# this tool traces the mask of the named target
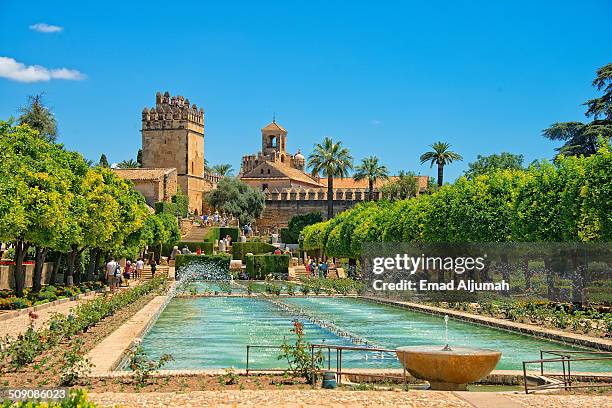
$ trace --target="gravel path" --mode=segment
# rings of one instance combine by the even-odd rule
[[[534,395],[517,394],[513,395],[509,395],[509,398],[521,405],[525,407],[570,408],[571,407],[590,408],[608,408],[612,407],[612,395],[546,395],[538,394]]]
[[[125,407],[197,407],[210,406],[233,407],[237,406],[258,407],[356,407],[362,406],[373,407],[400,407],[471,408],[471,405],[449,392],[428,392],[416,391],[402,392],[380,391],[334,391],[312,390],[263,390],[259,391],[196,391],[181,393],[89,393],[90,400],[107,407],[116,406]]]

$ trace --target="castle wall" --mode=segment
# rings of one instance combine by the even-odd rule
[[[287,227],[290,219],[294,216],[320,211],[325,220],[327,217],[327,200],[266,200],[266,206],[261,216],[256,223],[259,231],[265,232],[271,230]],[[356,205],[360,201],[346,200],[334,200],[334,216]]]

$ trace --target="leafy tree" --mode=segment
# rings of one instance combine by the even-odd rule
[[[212,167],[212,172],[222,177],[227,177],[232,175],[234,171],[232,165],[230,164],[217,164]]]
[[[518,155],[506,152],[502,152],[501,154],[494,154],[487,156],[478,155],[476,161],[468,164],[468,169],[465,173],[465,176],[469,179],[473,179],[477,176],[490,173],[498,170],[507,169],[511,169],[518,170],[523,169],[523,162],[524,158],[523,155]]]
[[[289,243],[294,244],[298,243],[299,237],[302,231],[305,226],[314,224],[323,221],[322,214],[319,212],[314,212],[312,213],[297,215],[291,218],[288,223],[288,227],[281,229],[281,238],[284,243]]]
[[[149,240],[147,244],[158,249],[156,252],[156,259],[159,261],[164,244],[173,245],[180,240],[180,231],[176,217],[168,213],[162,213],[160,214],[152,214],[147,217],[145,223],[146,227],[145,228],[151,232]]]
[[[355,171],[353,178],[355,181],[368,180],[368,200],[373,200],[373,191],[375,183],[379,180],[388,180],[389,175],[387,167],[379,164],[379,160],[375,155],[362,159],[361,164],[355,167]]]
[[[588,123],[576,122],[561,122],[552,124],[549,128],[543,130],[543,135],[550,140],[557,140],[565,142],[560,148],[556,149],[560,154],[577,156],[580,155],[592,155],[597,151],[598,139],[602,137],[609,139],[612,135],[612,64],[609,64],[597,70],[597,74],[592,84],[599,91],[605,92],[601,97],[591,99],[583,104],[589,107],[585,114],[588,117],[594,117],[592,121]]]
[[[320,173],[327,177],[327,219],[333,218],[333,201],[334,197],[333,184],[334,177],[344,177],[348,176],[348,171],[353,169],[352,161],[353,159],[348,150],[342,146],[342,141],[335,142],[327,136],[322,143],[317,143],[314,148],[313,152],[309,155],[308,162],[308,166],[311,170],[312,176],[318,176]]]
[[[189,197],[183,192],[181,187],[179,186],[175,195],[171,198],[172,203],[176,204],[177,216],[182,217],[187,217],[189,214]]]
[[[57,159],[66,153],[60,146],[49,143],[38,136],[38,132],[26,125],[22,125],[15,127],[5,122],[0,122],[0,150],[2,157],[0,161],[0,176],[6,196],[0,197],[0,219],[9,221],[0,225],[0,239],[13,242],[15,247],[15,278],[16,294],[22,297],[25,284],[25,274],[23,263],[27,251],[31,246],[40,247],[48,247],[54,244],[60,228],[66,217],[68,206],[71,200],[70,191],[71,174],[69,169],[64,168]]]
[[[265,206],[265,195],[260,191],[235,178],[225,177],[219,181],[216,188],[206,194],[205,198],[209,206],[223,212],[228,213],[238,218],[241,224],[253,223],[261,214]]]
[[[100,157],[99,162],[99,166],[104,168],[108,168],[109,166],[108,160],[105,154],[102,154]]]
[[[443,184],[443,175],[444,167],[456,160],[460,161],[463,159],[461,155],[450,150],[450,144],[445,142],[436,142],[430,146],[432,150],[421,155],[420,157],[421,165],[429,161],[432,168],[435,163],[437,165],[438,173],[437,181],[440,188]]]
[[[48,107],[45,106],[44,101],[43,94],[38,94],[33,96],[28,96],[28,105],[19,108],[20,116],[18,120],[20,124],[27,124],[33,129],[39,132],[39,137],[48,142],[55,142],[57,135],[57,126],[55,118],[53,114]]]
[[[408,172],[400,171],[399,175],[394,179],[384,185],[380,188],[383,197],[391,201],[406,199],[417,195],[419,188],[417,176],[412,172]]]
[[[124,169],[128,169],[137,168],[141,167],[140,163],[131,159],[127,159],[129,160],[124,160],[120,162],[117,164],[117,168]]]

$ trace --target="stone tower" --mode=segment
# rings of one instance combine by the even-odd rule
[[[271,158],[271,161],[278,161],[285,163],[287,155],[286,150],[287,131],[274,120],[274,121],[262,129],[262,154]]]
[[[175,168],[177,172],[177,180],[183,192],[189,196],[191,210],[202,212],[202,192],[210,189],[210,184],[204,174],[204,111],[195,104],[190,106],[190,101],[182,96],[171,96],[167,91],[163,95],[157,91],[155,107],[149,109],[145,107],[142,112],[142,168]]]

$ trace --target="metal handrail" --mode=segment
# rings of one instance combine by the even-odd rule
[[[562,368],[562,382],[555,384],[546,384],[532,388],[533,391],[547,389],[559,388],[563,387],[566,390],[573,388],[608,387],[612,386],[612,383],[606,383],[599,385],[587,384],[589,385],[572,385],[571,372],[571,363],[582,361],[593,361],[612,360],[612,352],[602,351],[593,351],[581,350],[577,351],[565,350],[540,350],[540,359],[535,360],[523,361],[523,372],[525,393],[528,394],[529,390],[527,379],[527,364],[540,364],[540,375],[544,377],[544,363],[552,363],[561,362]],[[596,355],[599,357],[574,357],[574,355],[585,355],[583,354]],[[555,356],[551,358],[544,358],[545,353]],[[560,375],[555,373],[545,374],[558,377]]]
[[[337,383],[341,385],[342,377],[342,351],[349,351],[376,352],[387,353],[391,353],[395,354],[396,349],[389,349],[373,347],[362,347],[337,345],[320,343],[318,344],[310,344],[309,347],[311,350],[311,360],[312,364],[311,369],[311,373],[320,373],[324,371],[315,369],[314,359],[315,349],[327,349],[327,367],[327,371],[332,371],[331,360],[331,351],[336,350],[336,360],[335,371]],[[250,365],[251,349],[279,349],[283,347],[278,345],[246,345],[246,375],[253,371],[278,372],[282,372],[291,371],[288,369],[252,369]],[[402,377],[392,375],[369,373],[366,376],[373,377],[396,379],[402,379],[406,387],[407,385],[407,371],[403,363],[403,373]],[[311,379],[311,383],[313,387],[317,384],[314,374]],[[293,348],[295,346],[289,346]]]
[[[365,347],[349,346],[326,344],[310,344],[311,352],[312,372],[316,372],[314,365],[314,351],[316,348],[321,349],[328,349],[328,371],[331,371],[331,351],[333,348],[336,352],[336,379],[338,384],[341,384],[342,378],[342,350],[351,351],[380,352],[391,353],[395,354],[396,350],[394,349],[389,349],[374,347]],[[398,379],[399,377],[390,375],[378,374],[368,374],[369,377],[374,377]],[[402,378],[405,386],[407,386],[407,372],[404,364],[402,364],[403,368],[403,373]],[[312,385],[315,386],[315,378],[313,375],[312,381]]]

